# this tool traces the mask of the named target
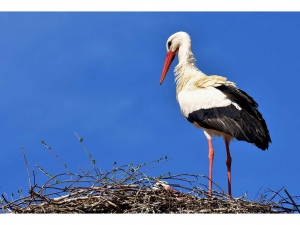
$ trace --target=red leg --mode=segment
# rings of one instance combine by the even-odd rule
[[[230,197],[232,197],[231,186],[231,165],[232,159],[230,153],[229,145],[229,141],[225,140],[226,147],[227,157],[226,163],[227,167],[228,184],[228,193]]]
[[[209,186],[208,184],[209,190],[209,196],[211,196],[212,190],[212,170],[213,162],[214,154],[214,150],[212,144],[212,140],[210,139],[208,139],[209,152],[208,156],[209,160]]]

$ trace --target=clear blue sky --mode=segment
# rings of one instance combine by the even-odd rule
[[[298,146],[299,118],[300,46],[300,13],[204,13],[0,13],[0,105],[1,109],[0,148],[0,192],[15,193],[21,185],[25,193],[28,187],[27,174],[20,146],[24,146],[31,171],[36,170],[35,163],[54,174],[64,171],[63,167],[39,141],[44,140],[67,164],[70,169],[76,171],[78,166],[88,168],[89,161],[76,137],[75,132],[85,139],[84,143],[89,151],[97,161],[96,165],[103,170],[111,170],[113,161],[120,165],[129,163],[140,164],[166,155],[173,160],[153,170],[149,175],[156,176],[169,172],[173,173],[208,174],[208,154],[207,141],[202,131],[193,127],[180,113],[179,106],[176,101],[173,70],[178,61],[175,59],[162,86],[158,85],[166,52],[165,44],[168,37],[178,31],[187,31],[192,39],[192,46],[199,69],[208,74],[215,74],[227,77],[256,100],[268,126],[273,142],[265,153],[247,142],[232,141],[231,145],[232,163],[233,197],[242,196],[247,191],[250,198],[255,196],[260,187],[275,189],[285,186],[292,195],[299,195],[300,175],[298,167],[300,155]],[[226,165],[226,150],[222,139],[215,138],[214,181],[227,190]],[[37,180],[42,179],[43,175],[38,173]]]

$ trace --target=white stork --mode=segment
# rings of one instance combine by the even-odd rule
[[[234,138],[240,141],[246,141],[255,145],[259,148],[263,150],[267,149],[271,140],[266,123],[261,114],[257,109],[258,105],[247,93],[237,88],[233,82],[227,81],[227,78],[215,75],[207,76],[196,67],[194,55],[191,50],[191,40],[189,35],[185,32],[177,32],[169,37],[166,44],[167,54],[164,64],[160,81],[161,85],[176,54],[178,54],[179,63],[175,68],[176,98],[179,103],[182,115],[190,122],[198,128],[203,128],[205,136],[208,140],[208,144],[209,152],[208,156],[209,160],[209,193],[211,196],[212,186],[212,169],[214,154],[212,142],[212,136],[222,136],[225,142],[227,157],[226,163],[227,167],[228,185],[228,193],[230,197],[232,196],[231,185],[231,163],[232,159],[230,154],[229,143]]]

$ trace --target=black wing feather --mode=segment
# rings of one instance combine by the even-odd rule
[[[238,140],[246,141],[254,144],[259,148],[263,150],[267,149],[271,140],[268,129],[266,123],[261,114],[257,109],[258,105],[247,93],[237,88],[231,87],[224,85],[222,85],[215,88],[223,92],[232,101],[236,103],[240,106],[241,110],[237,109],[233,104],[225,107],[218,107],[207,109],[200,109],[193,112],[189,114],[187,118],[189,122],[193,123],[196,122],[203,128],[212,129],[226,133],[232,136]]]

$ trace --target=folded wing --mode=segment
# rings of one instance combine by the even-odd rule
[[[249,95],[235,86],[234,83],[227,81],[226,78],[218,76],[209,76],[200,79],[195,82],[195,86],[194,88],[182,90],[178,95],[178,99],[182,113],[186,117],[189,122],[197,124],[204,128],[216,130],[228,134],[234,138],[252,143],[263,150],[267,149],[271,140],[267,126],[261,114],[257,109],[258,105]]]

